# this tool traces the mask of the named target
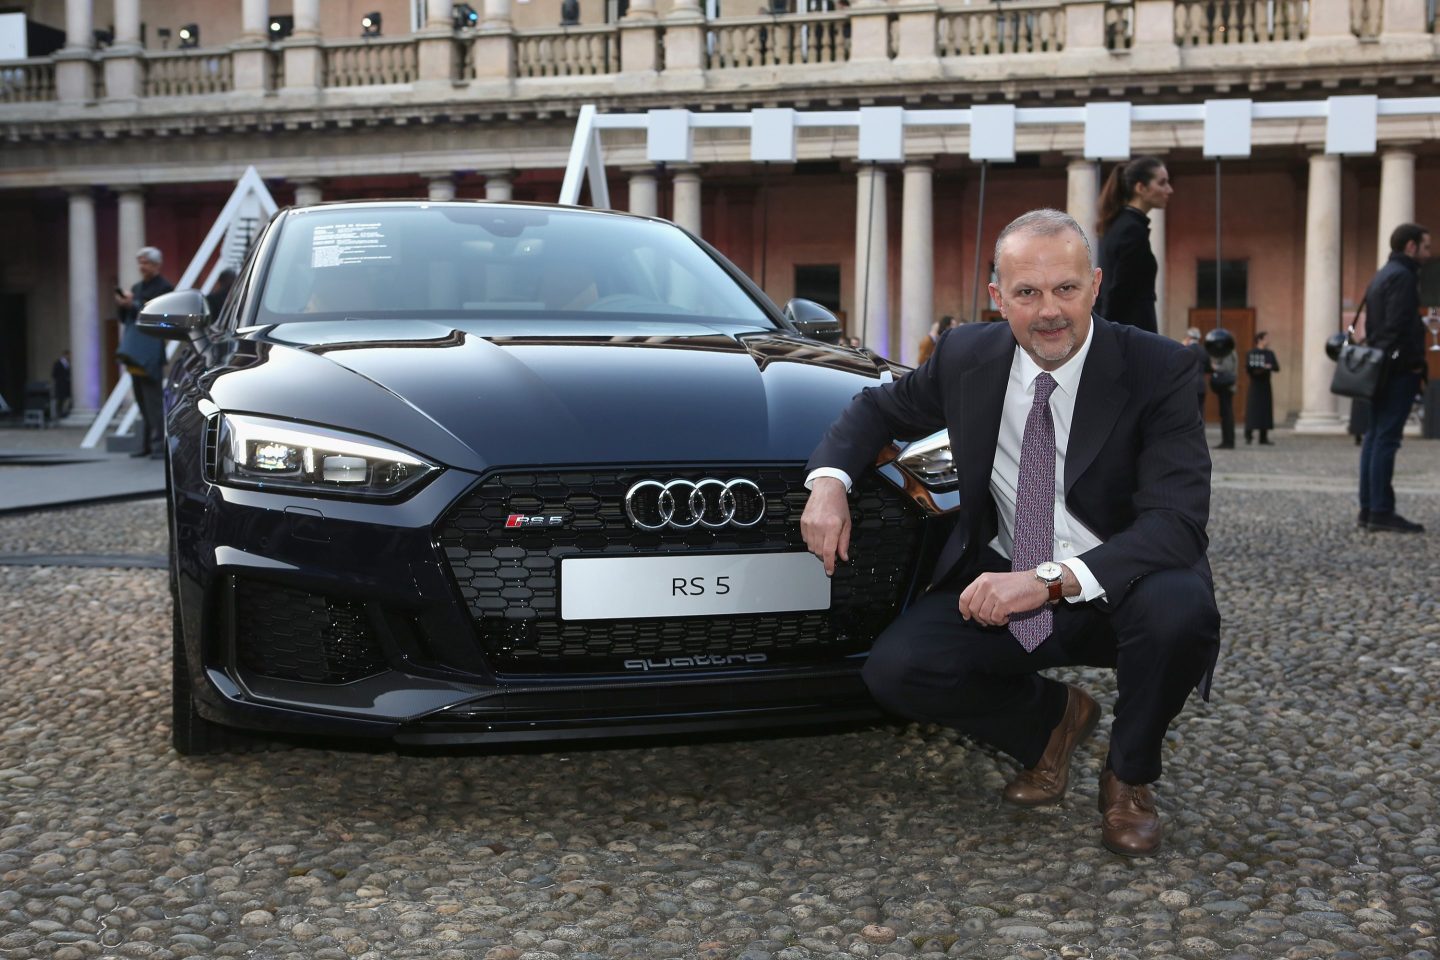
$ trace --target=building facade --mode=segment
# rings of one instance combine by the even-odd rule
[[[23,5],[34,36],[65,37],[56,50],[0,64],[0,221],[8,225],[0,268],[0,389],[14,405],[25,380],[44,379],[60,349],[74,351],[77,412],[96,410],[115,375],[113,289],[135,281],[134,251],[149,243],[166,252],[165,275],[177,279],[245,168],[255,166],[281,205],[365,197],[557,199],[580,105],[631,113],[674,107],[718,113],[778,106],[821,112],[887,104],[913,110],[1005,103],[1034,108],[1123,100],[1141,107],[1234,98],[1281,102],[1370,93],[1390,103],[1436,94],[1437,47],[1428,0],[1014,0],[1001,4],[860,0],[767,0],[752,11],[727,0],[619,0],[564,8],[559,0],[487,0],[474,6],[438,0],[263,0],[197,5],[165,0],[39,0]],[[1091,225],[1103,166],[1084,159],[1081,129],[1040,124],[1019,128],[1016,162],[982,169],[967,159],[968,133],[940,127],[907,132],[903,163],[861,163],[853,127],[803,127],[794,164],[753,164],[743,133],[718,130],[697,139],[692,164],[648,164],[642,135],[613,130],[604,139],[612,206],[671,218],[710,240],[781,303],[795,295],[827,302],[874,348],[911,362],[930,321],[946,313],[968,322],[985,316],[990,246],[1003,222],[1036,205],[1061,206]],[[1299,429],[1339,429],[1322,342],[1341,326],[1384,254],[1389,229],[1406,220],[1440,224],[1440,199],[1416,186],[1440,170],[1440,110],[1380,115],[1374,156],[1326,155],[1324,117],[1254,121],[1252,156],[1219,164],[1224,191],[1217,211],[1217,164],[1203,156],[1200,119],[1134,124],[1131,152],[1162,155],[1177,189],[1168,211],[1151,219],[1160,264],[1162,333],[1215,325],[1216,220],[1221,221],[1224,322],[1241,340],[1267,329],[1283,369],[1275,384],[1277,416],[1297,416]],[[1440,285],[1427,276],[1427,302],[1440,302]]]

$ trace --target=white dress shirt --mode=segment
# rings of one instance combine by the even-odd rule
[[[1079,595],[1065,598],[1072,604],[1104,598],[1105,592],[1080,555],[1101,544],[1101,539],[1070,513],[1064,501],[1065,460],[1079,384],[1092,339],[1089,335],[1076,354],[1054,371],[1048,371],[1058,384],[1049,401],[1056,439],[1056,467],[1053,559],[1064,564],[1074,575],[1082,588]],[[999,516],[999,531],[989,546],[1005,558],[1011,557],[1020,454],[1025,424],[1033,404],[1035,379],[1042,370],[1017,344],[1009,374],[990,483]],[[812,470],[804,484],[809,489],[816,478],[827,476],[842,480],[848,493],[853,482],[845,471],[829,467]]]

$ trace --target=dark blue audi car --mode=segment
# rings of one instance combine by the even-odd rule
[[[800,539],[804,462],[827,426],[857,391],[905,372],[870,354],[836,346],[841,327],[821,306],[798,299],[781,310],[715,249],[664,220],[546,205],[417,202],[336,203],[279,212],[256,242],[220,315],[211,317],[199,292],[183,290],[151,301],[140,321],[153,334],[180,340],[167,389],[168,508],[172,539],[174,746],[183,754],[227,749],[244,729],[366,737],[410,744],[479,743],[829,723],[874,712],[857,674],[871,642],[918,587],[955,495],[946,435],[900,442],[855,488],[852,560],[829,579]]]

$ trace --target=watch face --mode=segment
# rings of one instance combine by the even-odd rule
[[[1059,579],[1062,575],[1062,567],[1056,562],[1052,561],[1048,561],[1038,565],[1036,569],[1036,574],[1038,578],[1048,581]]]

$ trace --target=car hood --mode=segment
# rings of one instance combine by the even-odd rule
[[[709,324],[558,322],[544,324],[400,322],[350,320],[294,323],[243,331],[211,368],[221,370],[206,387],[220,408],[328,424],[390,440],[449,466],[478,470],[505,464],[793,461],[806,459],[829,425],[859,389],[891,378],[884,360],[777,331]]]

